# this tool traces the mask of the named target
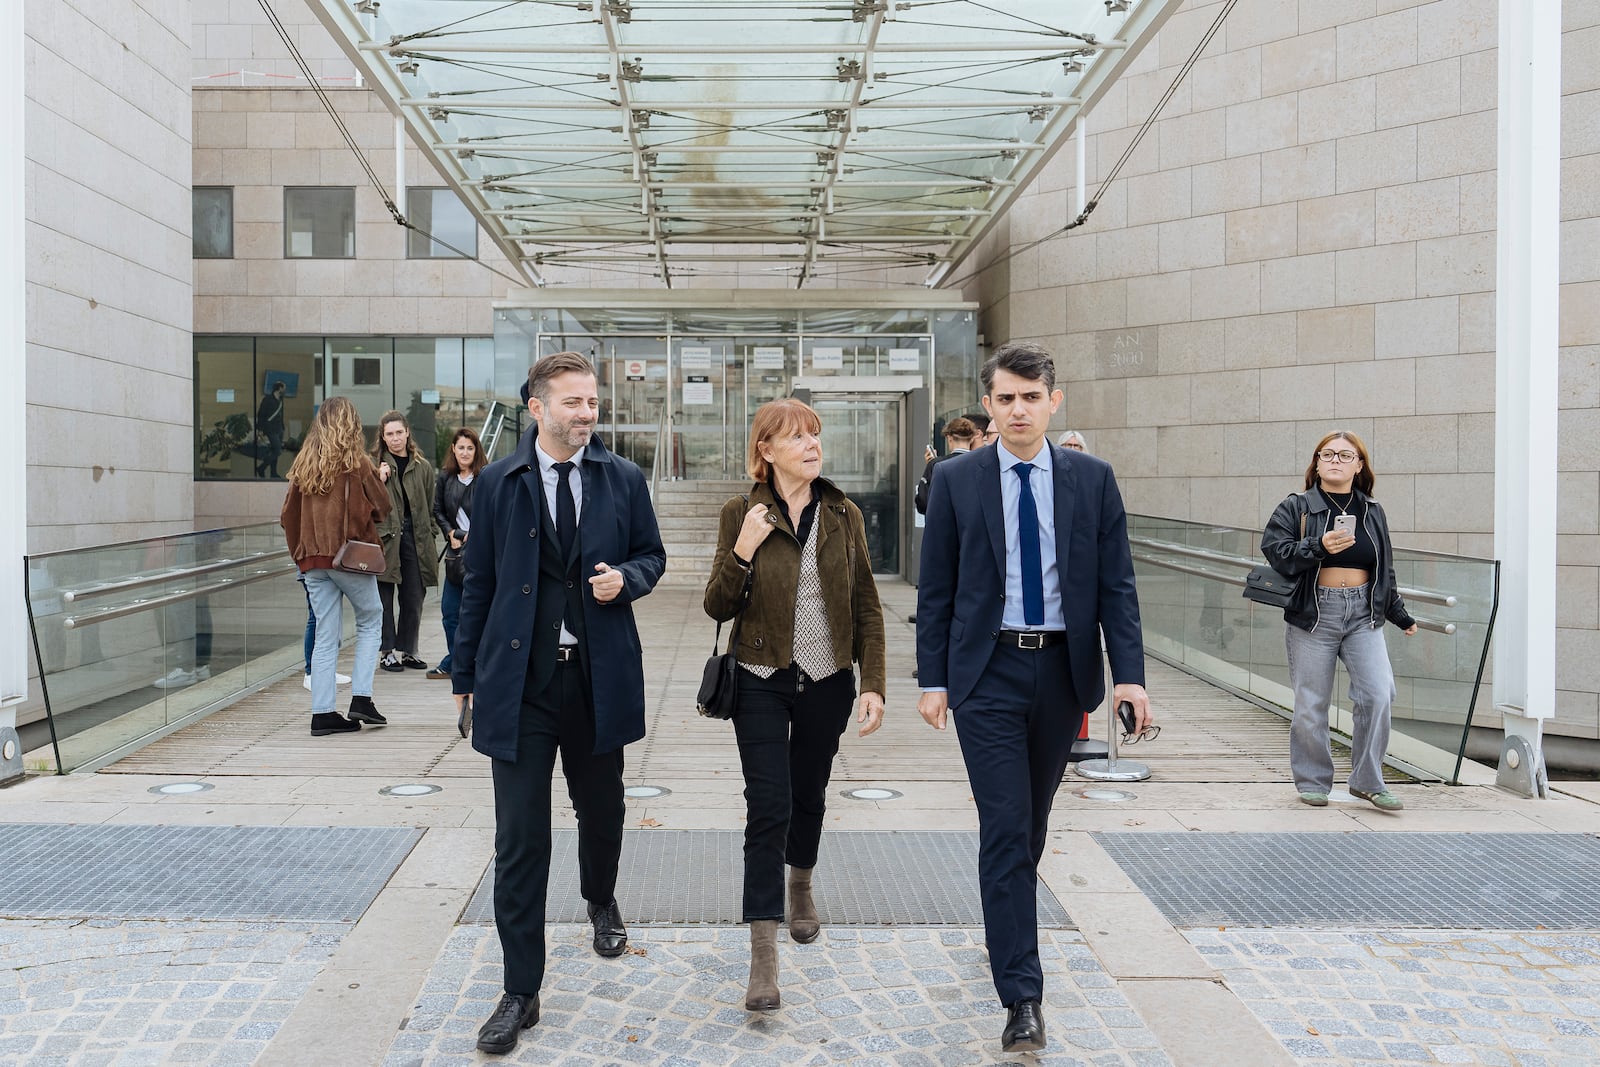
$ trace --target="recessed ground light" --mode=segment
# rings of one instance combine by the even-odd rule
[[[152,787],[147,791],[153,794],[164,795],[184,795],[208,791],[214,788],[213,784],[198,782],[181,782]]]
[[[430,784],[411,783],[383,787],[379,791],[381,795],[408,797],[422,796],[442,791],[442,787]]]
[[[841,792],[843,796],[850,799],[873,801],[883,801],[895,799],[904,795],[896,790],[880,787],[862,787]]]
[[[626,797],[638,799],[657,798],[671,795],[671,790],[664,787],[649,785],[637,785],[625,788],[624,793]]]
[[[1087,786],[1075,790],[1073,795],[1083,799],[1110,802],[1121,802],[1136,799],[1136,794],[1120,790],[1101,787]]]

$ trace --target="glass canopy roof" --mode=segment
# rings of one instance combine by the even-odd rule
[[[310,0],[310,4],[504,250],[538,283],[546,266],[569,264],[653,274],[665,283],[719,263],[764,263],[802,285],[820,269],[839,265],[922,266],[933,285],[973,247],[1066,136],[1080,110],[1091,107],[1181,0],[354,0]]]

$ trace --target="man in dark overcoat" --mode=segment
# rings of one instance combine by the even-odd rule
[[[646,733],[641,643],[631,605],[652,590],[664,571],[665,555],[644,476],[636,465],[608,451],[593,434],[599,411],[594,367],[576,352],[543,357],[529,373],[528,408],[535,423],[511,456],[487,466],[478,476],[452,671],[458,709],[470,702],[473,748],[491,757],[496,807],[495,916],[504,956],[504,995],[479,1034],[478,1049],[496,1054],[513,1050],[522,1030],[537,1023],[545,957],[545,905],[551,850],[551,779],[558,752],[578,821],[579,882],[594,929],[593,948],[602,956],[618,956],[626,949],[626,932],[615,895],[624,819],[623,748]]]

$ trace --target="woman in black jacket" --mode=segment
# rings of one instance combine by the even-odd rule
[[[1336,660],[1344,660],[1349,676],[1354,724],[1349,792],[1386,812],[1403,809],[1402,800],[1385,788],[1381,766],[1388,742],[1395,683],[1383,633],[1385,619],[1410,636],[1418,629],[1397,589],[1390,536],[1382,508],[1371,496],[1375,480],[1368,452],[1358,436],[1345,430],[1326,434],[1316,446],[1305,475],[1305,492],[1291,495],[1275,510],[1263,534],[1261,549],[1273,569],[1297,583],[1285,611],[1287,656],[1295,703],[1291,732],[1291,770],[1302,803],[1325,807],[1333,784],[1334,769],[1329,740],[1329,715]]]
[[[452,438],[449,451],[436,478],[433,506],[433,517],[436,525],[449,543],[445,551],[445,577],[441,598],[442,621],[447,643],[447,655],[425,675],[431,679],[448,679],[451,675],[452,657],[461,601],[464,572],[464,547],[468,536],[475,478],[487,462],[479,437],[471,428],[458,427]]]

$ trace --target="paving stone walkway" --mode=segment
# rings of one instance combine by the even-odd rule
[[[1454,931],[1349,931],[1229,930],[1186,933],[1203,956],[1221,971],[1230,987],[1301,1064],[1479,1064],[1497,1067],[1591,1067],[1600,1062],[1600,937],[1588,935]]]
[[[160,1067],[167,1064],[249,1064],[255,1062],[353,924],[230,922],[0,920],[0,1067]]]
[[[597,958],[588,947],[589,927],[573,925],[550,929],[550,962],[541,1003],[542,1018],[504,1062],[523,1064],[636,1064],[780,1067],[847,1063],[864,1067],[942,1067],[995,1062],[1004,1013],[995,1002],[981,931],[961,929],[830,930],[812,946],[780,941],[782,1010],[752,1015],[742,1005],[748,970],[748,933],[740,929],[634,927],[631,952],[614,961]],[[1046,1019],[1052,1043],[1048,1054],[1017,1059],[1047,1067],[1164,1067],[1172,1063],[1078,934],[1051,930],[1042,938],[1041,954],[1047,977]],[[451,936],[383,1067],[446,1067],[483,1061],[474,1051],[476,1032],[500,994],[500,947],[491,927],[459,927]]]

